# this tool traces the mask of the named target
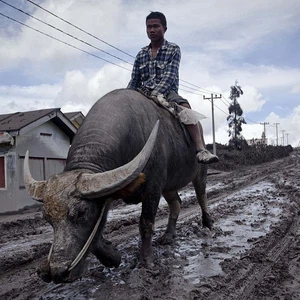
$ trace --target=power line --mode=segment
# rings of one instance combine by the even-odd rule
[[[128,53],[120,49],[90,33],[77,26],[61,17],[50,11],[30,0],[26,0],[29,2],[34,5],[50,14],[73,27],[100,41],[121,52],[133,58],[135,58],[135,57]],[[216,93],[213,91],[211,91],[203,88],[194,84],[193,84],[181,79],[179,79],[179,80],[204,91],[203,93]],[[71,35],[69,36],[71,36],[76,39],[77,39],[86,44],[103,52],[114,57],[127,63],[132,65],[132,64],[106,52],[83,41]],[[54,26],[51,25],[36,18],[36,19],[49,26],[55,28],[55,29],[63,32],[62,30],[58,29]],[[26,13],[28,15],[34,18],[36,17],[34,17]],[[0,0],[0,1],[6,3],[2,0]]]
[[[226,101],[229,106],[230,104],[230,103],[222,94],[222,98]]]
[[[75,46],[71,44],[54,37],[37,29],[30,26],[13,18],[1,13],[0,11],[0,15],[9,19],[24,26],[42,34],[53,39],[71,47],[78,50],[83,52],[87,54],[97,58],[114,65],[131,72],[131,70],[126,68],[122,66],[105,59],[87,51]]]
[[[0,12],[0,15],[7,18],[11,20],[35,31],[46,36],[71,47],[94,57],[121,68],[131,72],[131,70],[103,58],[99,56],[89,52],[71,44],[61,40],[49,34],[43,32],[26,24],[6,15]],[[0,2],[1,2],[8,5],[21,12],[45,24],[74,38],[75,39],[80,41],[109,55],[119,59],[127,63],[132,65],[132,64],[106,52],[98,48],[67,33],[59,29],[54,26],[42,21],[39,19],[9,4],[2,0],[0,0]],[[180,85],[190,89],[195,90],[195,91],[189,91],[181,88],[179,89],[188,93],[203,96],[203,94],[195,92],[197,90],[197,89],[182,84]],[[184,82],[192,86],[194,86],[200,89],[202,89],[208,92],[209,90],[204,89],[199,86],[195,85],[184,80],[180,79],[180,81]],[[226,115],[228,114],[228,113],[221,109],[221,108],[214,104],[215,107],[217,108]],[[248,118],[245,118],[251,121],[252,123],[259,124],[259,123],[252,120]],[[221,97],[227,101],[227,99],[223,96]],[[32,1],[28,0],[26,0],[30,2]],[[223,101],[222,102],[226,105]]]
[[[180,84],[180,90],[193,94],[203,96],[204,94],[200,92],[197,92],[197,90],[193,90],[193,89],[186,85]],[[192,89],[192,91],[183,89],[182,90],[181,86],[185,87],[189,89]]]
[[[226,115],[228,116],[228,112],[226,112],[220,108],[215,104],[213,105]]]
[[[247,117],[244,118],[250,121],[250,123],[256,124],[260,124],[260,123],[252,120]]]
[[[110,61],[99,56],[82,49],[71,44],[54,37],[51,35],[43,32],[26,24],[8,16],[1,13],[0,15],[35,31],[46,36],[80,51],[87,54],[111,64],[131,72],[131,70]],[[38,18],[33,16],[26,12],[2,0],[0,2],[1,2],[42,23],[83,43],[102,52],[120,60],[128,64],[132,65],[132,63],[126,61],[99,48],[94,46],[89,43],[82,40],[48,23],[43,21]],[[133,58],[133,56],[110,44],[85,31],[51,12],[36,4],[33,1],[27,0],[29,2],[48,12],[50,14],[65,22],[83,32],[110,46],[115,49]],[[215,92],[205,89],[199,86],[186,81],[181,79],[178,79],[181,81],[190,85],[189,86],[182,84],[179,85],[189,88],[188,89],[194,90],[193,92],[180,88],[183,91],[193,94],[202,96],[201,92],[194,92],[199,90],[199,89],[204,91],[203,93],[215,93]],[[221,108],[214,104],[214,106],[226,115],[228,115],[228,113],[221,109]],[[223,96],[221,97],[229,104],[230,104],[228,100]],[[260,124],[248,118],[245,118],[256,124]],[[226,104],[221,98],[222,103],[226,105]]]
[[[28,13],[2,0],[0,0],[3,3],[19,11],[40,22],[46,25],[79,41],[85,44],[102,52],[120,60],[128,64],[132,65],[133,64],[124,60],[101,49],[90,44],[48,23],[43,21],[36,17],[35,17]],[[117,64],[82,49],[71,44],[54,37],[28,25],[21,22],[4,14],[0,13],[3,16],[9,19],[29,28],[38,32],[55,40],[65,44],[73,48],[83,52],[97,58],[109,63],[117,66],[126,70],[132,71],[122,66]],[[72,26],[81,31],[112,47],[117,50],[133,58],[133,56],[114,46],[102,40],[86,31],[66,20],[60,17],[39,5],[30,0],[26,0],[29,2],[50,14]],[[215,92],[205,89],[197,85],[193,84],[181,79],[179,80],[197,88],[196,89],[192,87],[181,84],[183,86],[196,91],[200,89],[204,91],[203,93],[215,93]],[[186,90],[180,88],[181,90],[192,94],[199,95],[204,95],[201,93],[193,92]],[[220,111],[227,115],[227,113],[216,105],[214,106],[220,110]],[[226,98],[222,96],[225,100],[229,103]],[[227,104],[222,101],[225,105]]]
[[[188,82],[184,80],[180,79],[180,81],[181,81],[195,87],[204,91],[205,91],[205,93],[211,94],[212,93],[216,93],[216,92],[205,89],[199,86]]]
[[[94,57],[102,60],[109,63],[114,65],[131,72],[132,71],[120,65],[114,63],[110,61],[96,55],[80,48],[71,44],[61,40],[49,34],[43,32],[35,28],[17,20],[4,14],[3,15],[0,11],[0,15],[7,18],[11,20],[35,31],[46,36],[51,38],[55,40],[71,47],[78,50],[83,52]],[[179,88],[183,91],[193,94],[203,96],[203,94],[197,93],[193,91],[193,92]],[[216,105],[214,106],[219,109],[222,112],[227,115],[227,113],[226,112]],[[184,86],[188,88],[193,89],[193,88],[183,85]],[[0,2],[2,2],[6,4],[3,0],[0,0]],[[189,84],[191,83],[186,82]]]
[[[22,13],[44,24],[62,33],[87,45],[104,53],[117,59],[130,65],[134,65],[133,64],[116,56],[97,47],[81,39],[76,37],[71,34],[64,31],[63,30],[56,27],[24,11],[2,0],[0,0],[0,2],[1,2]]]
[[[61,40],[53,36],[24,23],[15,19],[4,14],[0,13],[0,15],[1,15],[13,21],[33,30],[37,32],[53,39],[71,47],[80,51],[109,63],[117,66],[129,71],[132,71],[128,69],[96,55],[80,48],[71,44]],[[3,3],[37,20],[42,23],[55,29],[87,45],[103,52],[109,55],[119,59],[131,65],[133,65],[132,64],[106,52],[101,49],[98,48],[70,34],[65,32],[64,31],[33,16],[28,13],[9,4],[2,0],[0,0]],[[192,92],[187,90],[181,89],[182,90],[186,92],[198,95],[203,96],[203,94],[195,92],[197,89],[191,87],[186,85],[181,84],[181,85],[186,87],[195,91]],[[186,82],[186,83],[196,87],[201,88],[186,81],[182,80],[180,81]],[[219,109],[222,111],[220,108]]]
[[[192,91],[187,90],[180,87],[179,86],[179,90],[187,93],[199,96],[203,96],[203,94]]]
[[[119,51],[133,58],[135,58],[135,57],[128,53],[116,47],[109,43],[108,43],[92,34],[86,31],[70,22],[50,11],[41,6],[30,0],[26,0],[29,2],[34,5],[50,14],[64,22],[83,32],[96,39],[102,42]],[[198,86],[181,79],[178,79],[181,81],[190,85],[198,88],[203,90],[204,92],[209,93],[216,93],[213,91],[211,91]]]
[[[228,104],[229,106],[230,104],[225,103],[222,98],[220,99],[223,104],[228,108]]]
[[[43,32],[26,24],[4,14],[0,12],[0,15],[35,31],[46,36],[75,49],[111,64],[131,72],[131,70],[103,58],[80,48],[71,44],[54,37],[51,35]],[[9,4],[2,0],[0,0],[3,3],[29,16],[65,34],[70,36],[75,39],[80,41],[83,43],[87,44],[87,45],[105,53],[122,61],[131,65],[132,64],[119,58],[88,43],[75,37],[72,35],[67,33],[62,30],[35,17]],[[182,86],[186,87],[195,91],[190,91],[180,88],[183,91],[193,94],[202,96],[204,94],[194,92],[198,90],[197,89],[181,84]],[[213,92],[188,82],[184,80],[180,79],[180,81],[184,82],[199,89],[206,91],[205,93]],[[216,104],[213,105],[226,115],[229,114],[220,108]],[[103,41],[105,43],[122,52],[127,54],[127,53]],[[260,124],[248,118],[245,118],[256,124]],[[226,98],[223,95],[222,98],[230,104]],[[63,19],[48,11],[49,13],[54,15],[60,19],[64,20]],[[35,5],[36,4],[29,0],[26,1],[31,2]],[[72,24],[70,24],[76,28],[78,27]],[[92,35],[82,30],[84,32],[92,36]],[[220,100],[226,105],[222,99]],[[134,56],[128,55],[132,57]],[[98,39],[101,41],[103,40]]]
[[[203,94],[194,92],[192,91],[190,91],[180,88],[180,90],[191,94],[203,96]],[[220,110],[222,112],[227,115],[229,114],[227,113],[219,107],[218,106],[214,104],[214,106]],[[209,98],[208,98],[204,100],[209,100],[211,103],[211,99]]]
[[[180,90],[191,94],[198,95],[203,95],[203,94],[192,91],[187,90],[180,87]],[[225,111],[218,106],[214,103],[214,107],[215,107],[225,114],[226,115],[228,115],[228,112]],[[230,104],[226,98],[222,95],[221,96],[223,97],[220,99],[223,104],[227,106],[227,102],[226,104],[222,99],[223,98],[224,100],[228,102],[229,106]],[[244,118],[250,121],[250,123],[256,124],[260,124],[259,122],[251,120],[250,118],[246,117]],[[181,84],[179,85],[187,87],[191,89],[193,89],[185,85]],[[211,100],[210,98],[208,98],[204,100],[207,100],[211,102]],[[271,126],[273,126],[272,124]]]
[[[64,22],[77,29],[98,40],[107,45],[133,58],[135,58],[135,57],[128,53],[108,43],[94,35],[77,26],[70,22],[60,17],[54,13],[48,10],[41,6],[30,0],[26,0],[29,2],[34,5],[50,14]]]

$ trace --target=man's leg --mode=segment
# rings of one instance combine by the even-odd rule
[[[198,124],[193,125],[189,125],[185,124],[186,127],[196,147],[197,152],[196,155],[199,163],[211,163],[216,162],[219,160],[217,156],[212,154],[207,149],[206,151],[205,145],[202,126],[200,122],[196,123]],[[174,91],[170,91],[168,95],[166,96],[166,100],[169,102],[174,102],[181,106],[191,109],[191,108],[188,101],[179,95]]]
[[[198,124],[193,125],[193,124],[189,125],[185,125],[193,141],[196,146],[197,153],[196,154],[198,161],[198,162],[203,163],[213,163],[218,161],[219,160],[217,156],[212,154],[207,149],[206,151],[205,145],[202,126],[200,122],[196,123]],[[181,105],[190,109],[190,108],[189,104],[185,103],[181,103]]]

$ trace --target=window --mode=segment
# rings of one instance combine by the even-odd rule
[[[6,178],[5,174],[6,176],[5,167],[5,158],[4,156],[0,156],[0,189],[5,189],[6,187]]]
[[[34,179],[38,181],[44,180],[48,180],[50,176],[60,173],[63,171],[66,163],[66,159],[56,158],[33,157],[29,157],[29,162],[31,174]],[[24,174],[23,170],[24,160],[24,156],[20,156],[20,161],[19,180],[20,184],[18,188],[23,189],[25,188],[24,181]]]
[[[33,178],[38,181],[45,180],[45,173],[44,162],[44,158],[40,157],[29,157],[29,161],[30,171]],[[21,156],[20,159],[19,181],[20,185],[20,189],[24,189],[25,188],[24,181],[24,169],[23,171],[24,161],[25,156]]]

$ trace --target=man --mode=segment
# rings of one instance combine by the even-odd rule
[[[148,37],[151,41],[150,45],[145,47],[138,53],[134,63],[131,80],[127,88],[131,89],[138,90],[151,97],[165,98],[167,102],[174,102],[189,109],[191,108],[187,100],[178,95],[179,77],[179,67],[181,55],[179,46],[164,39],[164,35],[167,29],[167,23],[164,14],[157,12],[151,12],[146,18],[146,29]],[[200,123],[185,125],[197,149],[196,155],[199,163],[212,163],[218,161],[218,157],[206,150],[203,135],[203,130]]]

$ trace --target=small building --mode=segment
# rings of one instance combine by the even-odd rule
[[[266,138],[251,138],[253,139],[248,139],[247,142],[248,145],[251,146],[264,145],[268,144],[268,139]]]
[[[14,212],[37,204],[37,202],[31,199],[26,192],[23,179],[23,168],[24,158],[27,150],[29,150],[29,160],[32,176],[37,180],[47,180],[51,175],[59,173],[63,170],[70,144],[78,128],[85,117],[80,112],[65,114],[62,113],[58,107],[53,109],[48,109],[0,115],[0,213]],[[67,116],[71,116],[71,121]]]
[[[64,114],[73,124],[78,129],[84,120],[85,118],[85,116],[79,111],[75,112],[64,113]]]

